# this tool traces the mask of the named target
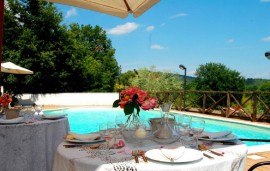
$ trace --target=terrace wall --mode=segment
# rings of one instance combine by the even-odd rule
[[[118,99],[119,95],[118,93],[58,93],[54,94],[23,94],[22,96],[18,97],[19,103],[19,104],[24,105],[33,105],[34,103],[38,105],[45,105],[74,106],[112,106],[113,102],[117,99]]]

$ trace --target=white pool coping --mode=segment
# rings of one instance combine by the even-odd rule
[[[270,144],[266,144],[264,145],[260,145],[252,146],[248,146],[248,154],[253,153],[261,152],[270,151]]]

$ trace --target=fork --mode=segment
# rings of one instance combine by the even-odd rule
[[[137,150],[132,150],[132,156],[134,156],[135,162],[138,163],[139,163],[138,154]]]
[[[198,148],[202,151],[207,151],[218,156],[223,156],[223,154],[219,153],[209,149],[208,148],[206,145],[202,144],[201,144],[197,146],[199,147]]]

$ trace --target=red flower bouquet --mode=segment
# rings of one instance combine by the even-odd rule
[[[113,107],[117,107],[119,106],[124,109],[124,111],[125,115],[129,115],[136,114],[139,116],[140,108],[144,109],[142,110],[147,110],[152,109],[156,106],[157,100],[158,99],[149,96],[147,92],[142,90],[138,87],[130,87],[126,89],[121,91],[120,95],[120,99],[116,100],[113,104]],[[136,112],[135,110],[136,108]]]
[[[10,94],[6,93],[5,93],[1,96],[0,97],[0,105],[3,107],[8,107],[10,102],[12,102],[12,96]]]

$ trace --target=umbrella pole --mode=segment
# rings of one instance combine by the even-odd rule
[[[3,30],[4,14],[4,0],[0,0],[0,66],[1,66],[2,60],[2,51],[3,47],[2,49],[3,43]],[[1,67],[0,68],[0,91],[1,89]]]

